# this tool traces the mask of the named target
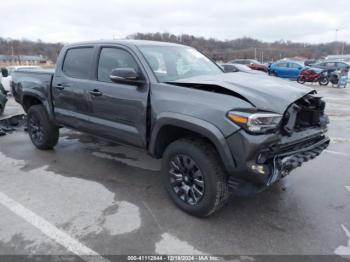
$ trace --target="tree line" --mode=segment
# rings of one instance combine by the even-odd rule
[[[291,57],[300,56],[311,59],[316,58],[321,58],[333,54],[350,54],[350,44],[339,42],[334,42],[317,44],[301,43],[286,41],[265,42],[248,37],[231,40],[219,40],[211,38],[198,37],[186,34],[176,35],[168,33],[158,33],[136,33],[126,37],[129,39],[136,39],[162,41],[178,43],[191,46],[199,50],[215,60],[224,61],[240,58],[255,58],[263,62],[274,61],[286,57]],[[0,37],[0,54],[11,55],[40,55],[56,62],[59,52],[64,45],[61,43],[46,43],[40,40],[36,41],[7,39]]]
[[[136,33],[127,37],[131,39],[137,39],[161,41],[179,43],[191,46],[196,48],[215,60],[226,61],[242,58],[255,58],[258,60],[266,62],[269,61],[274,61],[286,57],[294,57],[299,56],[311,59],[318,59],[333,54],[350,54],[350,45],[342,42],[334,42],[317,44],[299,43],[283,40],[272,42],[264,42],[249,37],[245,37],[233,40],[219,40],[212,38],[196,37],[188,34],[176,35],[168,33],[157,33]]]
[[[64,45],[61,43],[46,43],[40,40],[36,41],[24,40],[6,39],[0,37],[0,55],[27,55],[42,56],[56,63],[57,57],[59,52]]]

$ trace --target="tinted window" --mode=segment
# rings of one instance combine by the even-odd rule
[[[287,63],[281,63],[277,64],[277,67],[287,67],[288,66]]]
[[[122,68],[132,68],[137,72],[139,71],[138,68],[137,64],[131,55],[126,51],[121,49],[115,48],[103,48],[101,51],[99,60],[98,69],[98,80],[101,81],[108,82],[112,82],[110,79],[110,75],[113,69]]]
[[[289,63],[289,67],[292,68],[300,68],[301,66],[301,65],[294,63]]]
[[[335,66],[335,62],[329,62],[325,64],[327,65],[325,66],[330,67],[334,67]]]
[[[337,65],[338,68],[346,68],[350,66],[348,65],[347,64],[338,62]]]
[[[225,72],[238,72],[239,71],[235,66],[231,65],[222,65],[223,69],[224,67]]]
[[[239,64],[245,64],[245,61],[243,60],[235,60],[232,62]]]
[[[69,49],[66,54],[62,69],[65,74],[71,77],[78,78],[87,79],[89,75],[89,71],[92,61],[93,52],[93,48],[92,47],[84,48],[79,48]]]

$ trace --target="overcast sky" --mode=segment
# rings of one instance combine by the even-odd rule
[[[339,29],[338,40],[350,42],[350,0],[215,0],[99,0],[54,0],[8,0],[3,0],[0,6],[1,13],[0,36],[18,39],[24,38],[34,40],[40,39],[50,42],[71,42],[102,39],[123,38],[130,34],[137,32],[167,32],[177,34],[183,33],[220,39],[233,39],[245,36],[267,41],[288,40],[313,43],[334,41],[336,37],[335,30]]]

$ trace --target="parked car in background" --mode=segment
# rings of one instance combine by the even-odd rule
[[[319,63],[321,61],[314,59],[309,59],[304,61],[304,65],[310,67],[315,64]]]
[[[301,62],[293,61],[282,60],[271,64],[270,65],[268,69],[268,73],[271,75],[277,76],[278,77],[296,79],[299,75],[304,66]]]
[[[343,55],[330,55],[325,58],[326,61],[336,61],[350,63],[350,54],[345,54]]]
[[[39,66],[10,66],[5,68],[8,70],[8,76],[6,77],[2,77],[1,82],[1,83],[6,91],[11,92],[11,85],[10,85],[12,78],[12,74],[15,70],[20,69],[41,69],[41,67]]]
[[[226,73],[233,72],[242,72],[252,74],[265,75],[267,74],[263,72],[258,70],[254,70],[249,67],[245,66],[247,65],[237,64],[220,64],[220,65]]]
[[[267,72],[268,70],[266,65],[259,62],[259,61],[252,59],[237,59],[229,62],[229,63],[236,64],[240,64],[245,65],[249,67],[254,70],[257,70]]]
[[[315,64],[314,63],[313,67],[327,70],[330,72],[330,71],[341,70],[345,69],[349,71],[350,67],[350,64],[346,63],[347,62],[333,61],[326,61],[321,63]]]

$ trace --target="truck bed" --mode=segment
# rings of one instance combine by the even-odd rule
[[[11,91],[14,97],[17,102],[21,103],[23,96],[27,89],[35,89],[39,93],[44,95],[50,98],[51,89],[51,85],[54,74],[54,69],[20,69],[13,72],[12,76]]]

